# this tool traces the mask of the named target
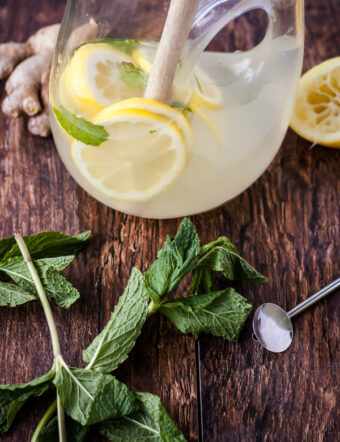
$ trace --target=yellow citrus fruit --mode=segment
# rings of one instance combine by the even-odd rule
[[[114,109],[135,109],[144,110],[159,115],[163,116],[167,118],[176,124],[178,128],[181,132],[183,136],[188,155],[192,155],[194,142],[193,133],[190,124],[188,120],[182,112],[156,100],[148,99],[140,97],[132,98],[120,101],[111,106],[109,112]]]
[[[70,102],[73,109],[81,113],[85,118],[89,118],[105,107],[110,105],[115,102],[128,98],[141,95],[143,90],[132,87],[120,80],[120,63],[125,62],[135,64],[133,59],[127,54],[118,50],[108,43],[89,43],[81,46],[76,50],[70,59],[63,72],[61,79],[59,92],[62,103],[67,108]]]
[[[332,147],[340,147],[340,57],[335,57],[320,64],[305,73],[301,78],[299,83],[295,105],[290,125],[294,131],[304,138],[314,143]]]
[[[185,165],[186,155],[184,140],[182,134],[174,123],[168,118],[145,110],[135,109],[117,109],[113,105],[98,113],[93,119],[93,123],[103,125],[109,134],[109,139],[96,147],[87,145],[75,140],[72,145],[72,155],[75,163],[82,174],[91,185],[104,194],[114,199],[125,201],[145,201],[154,197],[170,186],[179,175]]]

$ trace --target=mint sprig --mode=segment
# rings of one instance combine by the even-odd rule
[[[233,341],[237,339],[252,306],[231,287],[218,291],[214,290],[212,272],[218,271],[230,280],[265,282],[265,278],[239,256],[235,247],[225,236],[201,247],[196,229],[189,219],[184,219],[175,237],[168,236],[157,258],[144,275],[138,269],[133,269],[127,286],[104,329],[83,353],[83,358],[87,366],[83,368],[69,367],[62,357],[56,328],[47,297],[54,297],[62,305],[70,301],[66,283],[61,282],[59,271],[71,262],[75,254],[87,239],[88,233],[72,237],[49,232],[23,239],[19,236],[0,241],[0,273],[2,281],[10,276],[18,285],[6,282],[0,282],[0,304],[5,305],[15,305],[39,296],[50,329],[54,355],[54,365],[47,374],[26,384],[0,385],[0,432],[7,432],[21,407],[30,397],[39,396],[51,388],[57,388],[57,401],[48,408],[34,432],[32,442],[50,442],[71,440],[77,442],[85,442],[90,434],[99,433],[113,441],[124,440],[185,441],[184,437],[171,419],[157,396],[147,393],[135,393],[109,373],[117,368],[127,358],[137,339],[147,318],[157,311],[164,315],[183,333],[190,333],[196,338],[202,333],[209,333]],[[173,292],[181,281],[190,273],[194,276],[189,296],[173,299]]]
[[[62,128],[70,135],[77,140],[87,145],[98,146],[109,138],[109,134],[104,127],[104,126],[92,123],[85,119],[77,116],[73,114],[66,109],[62,106],[59,106],[59,108],[53,106],[53,110],[58,121]]]

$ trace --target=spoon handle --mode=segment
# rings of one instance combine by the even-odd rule
[[[301,303],[287,313],[289,318],[291,318],[297,315],[312,305],[320,300],[327,295],[340,288],[340,278],[338,278],[330,284],[325,287]]]
[[[189,34],[200,0],[171,0],[170,6],[159,45],[155,57],[149,77],[146,89],[143,97],[146,98],[167,102],[171,95],[172,85],[174,78],[177,64],[181,56],[183,48]]]

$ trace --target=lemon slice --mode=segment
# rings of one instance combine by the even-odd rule
[[[112,110],[121,109],[136,109],[145,110],[152,113],[166,117],[177,125],[183,136],[188,155],[191,155],[193,151],[194,139],[192,129],[188,120],[183,113],[163,103],[156,100],[137,97],[120,101],[111,106],[107,111],[102,111],[102,117],[107,113],[109,115]]]
[[[211,109],[216,110],[220,108],[222,104],[222,96],[220,90],[213,83],[209,77],[200,70],[195,69],[193,76],[193,90],[182,86],[176,77],[178,73],[176,74],[174,82],[174,89],[173,91],[175,98],[180,99],[185,103],[190,97],[189,108],[190,106],[190,102],[197,106],[205,105]],[[141,43],[139,47],[132,53],[132,57],[142,70],[149,74],[151,70],[153,61],[157,50],[157,43]]]
[[[186,158],[184,141],[181,133],[173,122],[167,118],[144,110],[132,109],[117,109],[110,107],[97,114],[93,120],[94,123],[103,125],[110,135],[109,139],[97,147],[89,146],[75,140],[72,145],[72,155],[75,163],[82,174],[91,185],[104,194],[114,199],[125,201],[145,201],[154,197],[163,191],[174,182],[184,167]]]
[[[335,57],[320,64],[305,73],[300,80],[294,109],[290,125],[294,131],[304,138],[312,142],[331,147],[340,147],[340,57]]]
[[[219,88],[216,87],[208,76],[201,71],[196,70],[194,73],[194,77],[195,83],[193,94],[188,105],[192,104],[200,106],[205,106],[212,110],[218,110],[222,105],[222,95]]]
[[[71,102],[74,108],[87,118],[92,116],[101,109],[115,102],[128,98],[142,95],[142,90],[128,85],[120,80],[120,63],[125,62],[134,64],[134,60],[127,54],[118,50],[108,43],[88,43],[78,48],[75,52],[64,69],[60,83],[60,90],[61,102],[66,101],[66,107]]]

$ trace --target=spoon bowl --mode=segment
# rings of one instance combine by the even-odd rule
[[[257,341],[265,348],[270,351],[278,353],[286,350],[290,345],[293,339],[293,328],[292,323],[287,313],[279,306],[273,303],[265,303],[256,310],[253,320],[253,330]]]

